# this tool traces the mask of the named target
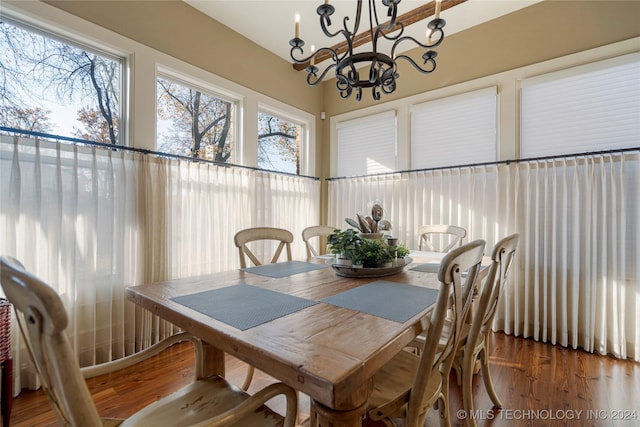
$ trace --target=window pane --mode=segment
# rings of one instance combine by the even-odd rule
[[[157,142],[159,151],[167,153],[188,156],[221,162],[229,162],[232,152],[234,139],[233,132],[234,127],[235,105],[231,102],[220,98],[212,94],[160,76],[157,80]]]
[[[0,122],[4,126],[29,131],[40,132],[119,145],[120,104],[121,96],[123,59],[97,53],[35,30],[5,21],[0,23],[0,71],[3,79],[0,88]]]
[[[258,112],[258,167],[263,169],[296,174],[300,174],[301,126],[292,122],[272,115],[264,112]]]
[[[497,160],[497,99],[495,87],[483,89],[420,104],[413,107],[411,113],[411,169],[417,169],[452,166],[477,163],[492,162]]]
[[[620,148],[640,147],[640,54],[632,54],[528,79],[522,81],[521,98],[521,157],[525,158],[609,150]]]
[[[396,170],[396,146],[397,134],[395,110],[360,118],[341,122],[337,124],[337,176],[353,176],[392,172]]]

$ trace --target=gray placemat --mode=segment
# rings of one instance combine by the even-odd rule
[[[271,264],[267,264],[253,267],[245,268],[243,271],[264,276],[275,278],[280,278],[329,267],[329,265],[323,264],[311,263],[299,261],[286,261],[288,262],[283,262]]]
[[[245,284],[239,284],[223,288],[171,298],[174,301],[222,322],[241,330],[245,330],[298,311],[317,304],[317,302],[262,288]]]
[[[440,269],[441,263],[439,262],[426,262],[428,263],[423,263],[411,268],[410,270],[418,271],[419,272],[438,273],[439,269]]]
[[[435,289],[424,288],[407,284],[385,281],[377,281],[343,292],[321,300],[322,302],[362,312],[397,322],[403,323],[427,307],[435,303],[439,291]]]

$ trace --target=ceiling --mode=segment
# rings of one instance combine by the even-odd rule
[[[329,39],[322,33],[316,9],[324,0],[183,0],[183,1],[286,60],[291,63],[289,40],[294,36],[294,15],[300,14],[300,36],[305,42],[307,48],[314,44],[316,48],[334,45],[344,40],[341,36]],[[536,3],[542,0],[469,0],[442,12],[440,17],[446,19],[445,35],[452,34]],[[355,17],[356,2],[352,0],[329,0],[336,9],[333,22],[334,32],[341,26],[343,16],[349,16],[351,24]],[[427,19],[406,28],[406,33],[424,42]],[[400,0],[398,16],[428,2],[415,0]],[[363,14],[360,32],[368,27],[367,10],[366,4],[363,8]],[[386,17],[386,13],[378,2],[379,12]],[[415,47],[407,44],[407,48]]]

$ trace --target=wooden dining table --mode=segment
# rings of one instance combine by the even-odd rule
[[[416,288],[439,289],[436,271],[415,271],[414,266],[438,263],[442,254],[419,253],[401,272],[385,277],[341,277],[322,259],[311,259],[295,265],[311,266],[315,269],[278,277],[271,277],[254,273],[252,269],[237,270],[129,287],[126,292],[129,300],[202,339],[205,345],[205,372],[209,375],[225,375],[225,352],[251,365],[310,397],[322,427],[337,426],[360,426],[373,385],[374,374],[425,329],[432,300],[424,300],[416,313],[399,321],[322,301],[367,285],[373,286],[378,284],[420,290]],[[261,304],[262,296],[240,301],[227,298],[222,294],[235,289],[263,292],[303,303],[302,308],[259,324],[235,326],[227,319],[217,320],[217,312],[207,312],[217,303],[220,311],[243,322],[252,317],[253,304]],[[403,303],[395,297],[385,299],[386,306],[392,308]]]

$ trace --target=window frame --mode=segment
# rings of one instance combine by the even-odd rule
[[[256,166],[257,168],[258,138],[257,140],[258,113],[262,112],[285,120],[297,124],[300,128],[300,175],[315,176],[316,167],[315,162],[315,118],[312,114],[305,113],[291,106],[268,99],[258,100],[255,124],[256,128],[255,139],[255,146]]]
[[[259,122],[259,114],[266,114],[277,119],[297,125],[299,129],[300,148],[299,149],[299,165],[297,165],[300,171],[299,175],[302,175],[304,161],[308,156],[308,151],[304,148],[308,146],[308,124],[299,118],[286,113],[284,113],[267,105],[259,105],[258,109],[257,120]],[[260,142],[258,138],[256,148],[259,148]],[[274,171],[278,173],[283,171]]]
[[[481,88],[423,102],[413,104],[409,107],[410,115],[410,129],[411,137],[409,142],[411,157],[410,165],[412,170],[443,168],[465,164],[483,163],[494,162],[498,160],[498,129],[499,125],[498,98],[498,91],[496,86]],[[425,141],[420,141],[419,145],[416,141],[418,137],[424,138],[424,135],[416,135],[416,126],[413,119],[419,114],[423,114],[429,109],[435,106],[439,106],[443,108],[459,107],[460,105],[471,106],[476,102],[481,103],[491,102],[492,110],[480,108],[480,113],[493,116],[485,118],[491,121],[482,122],[480,128],[485,126],[493,128],[493,135],[487,138],[483,143],[491,145],[492,155],[487,154],[485,158],[479,159],[473,156],[469,158],[444,164],[439,163],[433,164],[416,164],[415,158],[429,148],[422,146]],[[461,150],[465,145],[454,141],[450,141],[449,148]],[[472,128],[466,131],[474,130],[481,130],[476,126]],[[471,152],[475,147],[470,147]],[[438,122],[434,126],[438,128]]]
[[[158,64],[156,68],[156,72],[154,80],[154,84],[156,88],[154,100],[155,105],[154,136],[156,147],[155,151],[159,151],[157,128],[158,107],[157,102],[158,95],[157,90],[157,82],[159,78],[167,79],[191,89],[194,89],[227,102],[231,103],[233,111],[232,114],[232,134],[234,137],[230,143],[232,147],[231,155],[228,162],[230,164],[240,164],[240,162],[236,162],[236,158],[242,159],[243,143],[239,140],[240,130],[242,126],[241,119],[241,106],[242,96],[236,93],[224,89],[193,76],[170,68],[162,65]]]
[[[625,86],[609,74],[613,69],[628,66],[640,69],[640,52],[633,52],[561,69],[526,77],[519,82],[519,150],[521,158],[533,158],[574,154],[632,148],[639,146],[639,142],[626,142],[610,147],[611,133],[600,130],[610,126],[608,122],[593,126],[602,116],[597,110],[603,110],[602,105],[596,105],[590,100],[594,97],[593,84],[601,85],[606,82],[610,85],[605,88],[594,88],[610,100],[609,105],[620,104],[620,98],[612,99],[615,95],[610,84],[618,85],[618,95]],[[556,116],[545,122],[545,131],[555,136],[564,133],[566,142],[560,147],[552,142],[536,149],[525,146],[527,138],[536,136],[526,133],[529,125],[527,114],[528,108],[534,108],[533,116],[542,110],[539,103],[525,104],[528,90],[536,92],[532,96],[541,95],[540,90],[551,93],[550,97],[544,99],[544,114],[548,114],[549,105],[554,106],[553,99],[561,95],[560,90],[556,85],[557,92],[544,87],[549,84],[567,83],[569,78],[574,91],[568,99],[576,104],[576,108],[593,107],[584,113],[592,118],[586,122],[578,115],[573,113],[571,119],[562,121],[562,128],[553,128],[553,123],[565,110],[556,112]],[[632,113],[627,116],[619,114],[604,113],[614,117],[608,117],[613,121],[635,115],[640,109],[640,76],[631,83],[639,90],[635,94],[636,102],[630,108]],[[588,133],[587,146],[583,148],[584,141],[576,142],[576,136],[582,134]],[[629,99],[635,96],[631,95],[622,106],[628,105]],[[600,136],[600,141],[594,141],[593,136]],[[629,129],[619,125],[616,130]],[[566,102],[568,97],[564,96],[561,102]],[[601,73],[595,79],[593,73]],[[595,132],[587,132],[595,128]],[[630,92],[624,92],[626,96]],[[588,96],[582,96],[583,92]]]
[[[130,55],[126,52],[84,36],[67,30],[63,27],[52,25],[42,20],[32,18],[10,9],[4,10],[0,13],[2,21],[32,33],[81,50],[112,60],[118,64],[120,79],[119,85],[118,120],[118,132],[116,145],[123,146],[129,146],[130,121],[129,105],[131,81],[130,64]],[[76,138],[71,135],[58,135],[63,137]]]
[[[364,115],[359,117],[341,120],[336,121],[334,125],[335,131],[335,144],[331,147],[335,154],[335,163],[334,174],[341,176],[370,175],[381,173],[390,173],[398,170],[398,116],[396,110],[392,109],[388,109],[368,115]],[[383,147],[383,151],[389,152],[393,150],[393,166],[390,167],[391,170],[385,172],[375,171],[371,172],[367,170],[365,173],[353,172],[341,169],[340,157],[342,150],[340,138],[340,129],[356,128],[360,126],[368,127],[372,123],[381,123],[386,120],[393,120],[393,130],[392,128],[393,139],[388,146]],[[360,145],[364,141],[358,141]]]

